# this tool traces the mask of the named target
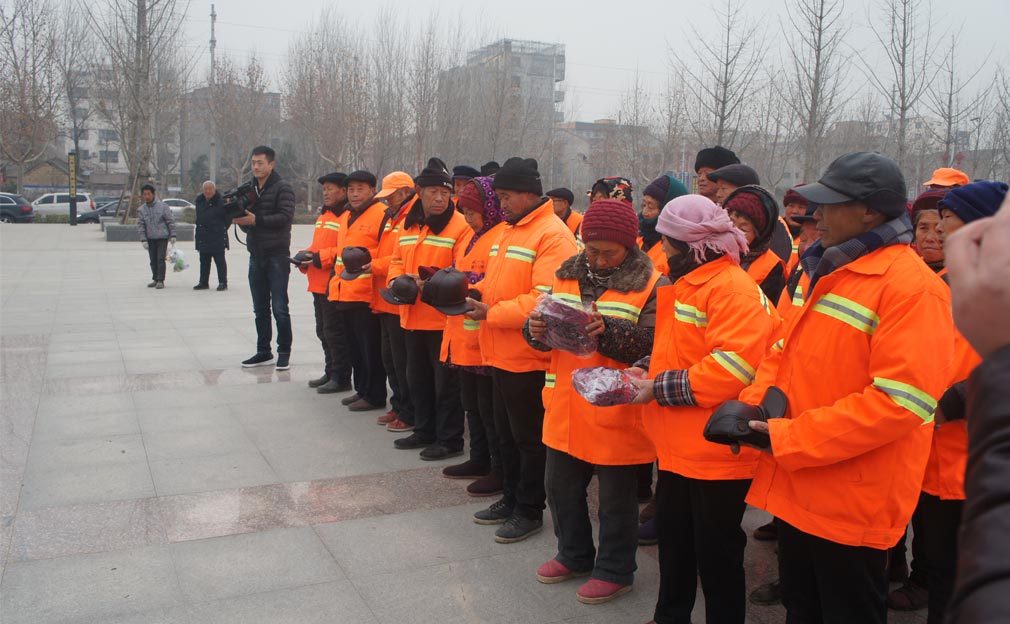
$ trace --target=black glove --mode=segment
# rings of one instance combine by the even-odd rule
[[[948,388],[938,401],[937,411],[942,412],[944,421],[951,421],[965,418],[965,401],[962,393],[963,387],[963,382],[959,382]]]
[[[741,443],[761,449],[768,449],[771,445],[769,434],[753,430],[748,423],[753,420],[765,422],[769,419],[783,417],[788,406],[788,400],[782,391],[773,385],[767,391],[760,405],[755,406],[736,400],[726,402],[716,409],[710,417],[704,431],[704,438],[713,443],[731,445],[735,451]]]

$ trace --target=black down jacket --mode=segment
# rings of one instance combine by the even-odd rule
[[[283,180],[275,171],[267,179],[262,188],[257,188],[258,200],[248,209],[256,215],[256,226],[241,228],[248,234],[247,245],[251,256],[290,256],[291,227],[295,208],[295,194],[289,183]]]
[[[229,247],[228,232],[229,223],[221,206],[221,194],[216,192],[209,200],[201,193],[195,200],[196,221],[195,242],[195,247],[198,252],[207,253],[217,253]]]

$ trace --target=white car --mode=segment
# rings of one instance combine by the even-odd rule
[[[35,200],[32,204],[33,210],[36,215],[69,215],[70,199],[69,193],[47,193]],[[78,214],[85,212],[95,210],[95,205],[89,193],[78,193],[76,196],[76,206]]]
[[[187,200],[179,198],[168,198],[162,200],[165,204],[169,206],[173,214],[173,217],[178,218],[182,217],[185,210],[188,209],[195,209],[195,205]]]

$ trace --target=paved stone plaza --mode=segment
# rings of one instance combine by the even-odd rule
[[[470,514],[495,500],[467,497],[465,483],[439,477],[445,462],[421,462],[416,452],[393,449],[394,435],[375,425],[376,412],[348,413],[335,395],[318,395],[304,384],[321,373],[322,358],[304,278],[294,271],[290,288],[295,336],[291,371],[240,368],[239,362],[254,352],[255,334],[246,277],[247,252],[233,241],[229,256],[229,291],[196,291],[198,259],[191,243],[179,243],[192,266],[183,273],[168,273],[164,291],[144,288],[150,277],[146,252],[136,243],[106,243],[96,225],[8,225],[0,228],[0,351],[2,355],[0,500],[2,563],[0,619],[4,624],[109,623],[417,623],[512,622],[644,623],[650,619],[659,581],[655,547],[641,547],[634,591],[610,604],[587,607],[574,599],[579,581],[544,586],[535,579],[535,567],[555,554],[549,524],[541,534],[512,546],[494,543],[493,528],[474,524]],[[751,541],[747,551],[748,584],[752,588],[775,577],[774,544]],[[749,622],[783,622],[783,607],[750,607]],[[311,226],[294,226],[293,250],[311,241]],[[765,513],[749,509],[744,523],[748,532],[769,519]],[[924,622],[925,611],[909,616],[892,614],[891,622]],[[694,622],[703,621],[701,595]]]

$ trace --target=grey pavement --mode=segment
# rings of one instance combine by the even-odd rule
[[[294,341],[291,371],[240,368],[239,362],[254,352],[255,334],[246,277],[248,253],[233,241],[226,292],[195,291],[198,259],[191,243],[179,243],[191,265],[184,273],[168,273],[165,290],[148,289],[147,253],[136,243],[106,243],[96,225],[17,225],[0,227],[0,621],[6,623],[345,623],[514,622],[640,623],[650,620],[659,582],[655,547],[641,547],[634,591],[610,604],[589,607],[574,600],[577,581],[548,586],[536,582],[535,567],[555,554],[549,519],[542,534],[510,546],[493,542],[493,528],[472,524],[470,514],[493,501],[466,497],[465,483],[438,476],[445,463],[421,462],[416,451],[395,451],[392,434],[374,424],[376,412],[349,413],[334,396],[316,395],[304,382],[320,374],[322,361],[304,277],[293,271],[290,288]],[[775,577],[774,544],[750,541],[745,561],[751,589]],[[748,622],[784,622],[782,607],[749,607]],[[762,511],[750,509],[743,525],[748,532],[769,519]],[[311,226],[294,226],[293,248],[309,244]],[[892,623],[925,621],[921,613],[891,615]],[[701,592],[693,620],[704,621]]]

